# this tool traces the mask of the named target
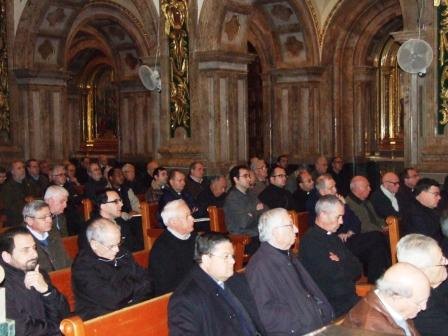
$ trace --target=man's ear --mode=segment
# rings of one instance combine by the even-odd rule
[[[1,255],[2,258],[5,263],[10,264],[12,256],[11,255],[11,254],[6,251],[3,251]]]

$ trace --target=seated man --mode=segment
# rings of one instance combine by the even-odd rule
[[[327,298],[334,310],[336,317],[343,316],[358,300],[355,287],[356,280],[361,275],[362,267],[359,261],[347,248],[339,237],[335,234],[343,222],[344,208],[344,204],[334,195],[321,196],[316,205],[316,216],[315,225],[306,232],[300,244],[300,256],[302,263]]]
[[[400,205],[398,201],[397,194],[400,186],[400,182],[398,177],[395,173],[391,172],[386,172],[382,177],[382,183],[379,189],[378,189],[371,195],[370,200],[376,212],[381,218],[385,219],[389,216],[400,216]]]
[[[149,202],[158,202],[161,197],[163,193],[163,189],[167,186],[168,180],[168,173],[165,167],[158,167],[154,170],[153,174],[153,178],[148,189],[146,193],[146,200]]]
[[[348,195],[349,191],[349,186],[351,178],[350,173],[348,169],[344,169],[344,159],[340,156],[336,156],[331,159],[331,166],[329,170],[329,173],[333,178],[335,180],[338,191],[344,197]]]
[[[412,204],[415,197],[414,193],[416,185],[420,179],[420,175],[416,169],[412,167],[406,167],[400,175],[400,181],[401,181],[399,189],[396,195],[399,201],[400,205],[405,209]]]
[[[190,164],[189,172],[190,172],[187,178],[185,187],[185,191],[189,193],[193,198],[196,201],[199,194],[204,190],[208,188],[208,179],[204,178],[205,172],[205,168],[203,163],[199,161],[195,161]]]
[[[124,176],[124,179],[123,186],[127,188],[127,189],[131,189],[133,193],[137,195],[139,194],[143,194],[147,191],[148,186],[143,183],[143,181],[138,178],[137,178],[135,169],[134,165],[130,164],[131,163],[127,163],[123,165],[121,169]]]
[[[25,205],[23,212],[24,221],[27,228],[34,238],[38,255],[38,261],[40,268],[46,272],[49,272],[64,268],[71,266],[71,261],[65,249],[60,235],[57,229],[53,229],[52,216],[48,204],[41,200],[35,200]]]
[[[117,167],[114,167],[109,170],[107,174],[108,178],[109,186],[115,190],[116,190],[122,200],[123,204],[122,211],[122,219],[129,220],[132,216],[140,213],[140,206],[139,201],[132,188],[131,188],[126,184],[124,183],[125,181],[124,175],[121,169]]]
[[[107,219],[119,225],[121,229],[121,238],[122,236],[121,244],[129,251],[133,252],[142,249],[141,244],[133,234],[133,231],[131,227],[134,223],[121,218],[123,202],[122,200],[116,191],[112,189],[105,189],[99,192],[98,192],[94,199],[95,209],[93,214],[91,220],[84,224],[84,226],[80,231],[78,242],[79,248],[81,249],[88,245],[85,232],[87,227],[91,222],[99,217]]]
[[[243,336],[262,335],[267,335],[259,318],[255,303],[246,280],[243,274],[233,275],[234,253],[232,244],[226,236],[214,233],[206,233],[198,238],[195,247],[194,259],[198,263],[181,283],[170,298],[168,310],[168,323],[171,336],[226,335],[239,335]]]
[[[430,287],[429,282],[425,275],[415,267],[406,263],[397,263],[387,270],[381,279],[377,281],[376,290],[372,291],[365,297],[354,307],[350,311],[346,316],[343,322],[344,326],[380,332],[386,334],[415,336],[420,334],[415,328],[412,320],[422,310],[426,309],[426,305],[430,292]]]
[[[387,228],[383,219],[377,215],[372,204],[368,199],[371,190],[369,181],[363,176],[356,176],[351,180],[350,187],[351,192],[345,199],[346,203],[355,214],[361,222],[361,232],[366,232],[377,231],[384,232]]]
[[[90,319],[125,307],[143,301],[152,297],[153,287],[146,271],[135,262],[132,256],[127,250],[120,248],[121,242],[121,233],[118,225],[105,218],[99,218],[91,222],[86,231],[88,246],[80,251],[72,266],[72,287],[76,302],[75,312],[84,320]]]
[[[291,218],[285,209],[277,208],[265,212],[260,218],[259,227],[261,246],[251,258],[246,268],[246,274],[250,288],[254,296],[259,313],[268,334],[276,335],[297,334],[301,335],[317,329],[329,323],[333,318],[333,310],[323,293],[322,293],[296,256],[290,255],[289,250],[294,242],[297,229],[293,224]]]
[[[297,184],[297,188],[293,194],[293,197],[295,206],[294,210],[298,212],[302,212],[306,211],[306,203],[311,196],[311,192],[314,187],[314,182],[310,174],[307,170],[303,170],[298,173],[296,182]]]
[[[441,230],[440,216],[436,209],[441,198],[440,190],[438,182],[432,179],[424,178],[417,183],[415,190],[415,198],[411,206],[403,211],[403,234],[418,233],[431,237],[437,241],[446,255],[448,251],[448,243],[447,238],[444,237]]]
[[[263,159],[254,158],[251,162],[250,168],[253,172],[255,176],[255,181],[254,186],[251,190],[251,192],[255,194],[258,197],[259,194],[267,187],[268,183],[268,171],[266,163]]]
[[[160,295],[173,291],[192,267],[194,263],[193,257],[196,234],[192,233],[194,221],[189,208],[183,200],[175,200],[167,204],[162,211],[161,215],[167,228],[155,242],[149,257],[149,272],[150,276],[154,281],[154,291],[156,297]]]
[[[69,307],[65,298],[52,286],[48,275],[39,269],[38,258],[35,241],[27,229],[23,227],[12,227],[0,235],[0,264],[5,270],[5,277],[4,286],[6,290],[6,317],[15,321],[15,335],[20,336],[30,335],[37,336],[57,336],[61,335],[59,328],[61,320],[69,315]]]
[[[322,155],[317,157],[314,163],[314,169],[311,174],[313,178],[314,182],[320,176],[324,174],[327,174],[328,168],[328,161],[326,157]]]
[[[184,200],[189,207],[193,215],[197,210],[196,204],[191,194],[185,191],[185,174],[179,170],[175,169],[169,172],[168,180],[168,184],[163,190],[162,196],[159,200],[159,208],[158,206],[159,214],[159,223],[163,224],[160,214],[166,204],[174,200],[180,199]]]
[[[411,264],[423,272],[427,277],[431,286],[431,293],[427,305],[427,309],[420,312],[414,320],[415,325],[417,329],[422,335],[441,336],[447,334],[445,328],[448,324],[448,284],[446,280],[447,276],[447,261],[436,241],[429,237],[419,234],[410,234],[401,238],[397,246],[397,257],[399,262],[406,262]]]
[[[285,189],[287,178],[286,172],[284,168],[276,166],[269,173],[269,184],[258,196],[259,200],[265,204],[270,208],[283,208],[287,210],[293,210],[295,207],[294,200],[290,191]]]
[[[197,218],[203,218],[208,216],[207,208],[210,206],[215,206],[219,208],[223,207],[225,199],[227,195],[226,191],[227,189],[227,182],[226,178],[222,175],[214,176],[210,181],[210,185],[198,195],[197,200],[198,207]],[[198,231],[210,231],[209,221],[205,222],[196,223],[195,228]]]
[[[241,165],[232,168],[229,173],[229,177],[232,183],[232,187],[229,192],[224,203],[225,224],[229,232],[235,234],[245,234],[251,236],[252,240],[250,245],[246,246],[246,252],[251,254],[255,251],[259,244],[258,237],[258,221],[259,217],[265,210],[265,206],[252,193],[248,192],[250,181],[249,169],[245,166]]]
[[[31,188],[31,195],[35,198],[42,198],[46,189],[49,184],[49,180],[47,176],[40,174],[39,164],[36,159],[30,159],[26,161],[26,169],[27,175],[26,179],[29,184]]]
[[[107,185],[107,180],[103,175],[99,164],[95,162],[91,162],[88,167],[87,171],[89,178],[85,184],[84,195],[86,198],[93,199],[96,193],[101,190],[105,189]]]
[[[11,175],[2,188],[0,196],[0,200],[3,206],[5,214],[7,218],[6,226],[12,226],[20,225],[23,223],[22,210],[26,202],[26,199],[32,198],[31,191],[31,187],[29,183],[25,178],[25,167],[23,161],[16,160],[11,163],[10,171]]]
[[[68,231],[66,218],[64,214],[64,211],[67,206],[68,197],[69,195],[68,191],[64,188],[57,185],[53,185],[48,187],[43,198],[48,205],[52,216],[53,226],[53,230],[57,230],[61,237],[64,237],[68,236]]]

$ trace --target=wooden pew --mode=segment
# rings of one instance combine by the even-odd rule
[[[245,247],[249,244],[251,240],[250,236],[241,234],[229,234],[229,238],[233,244],[235,256],[235,262],[234,266],[235,272],[243,268],[245,262],[247,262],[250,256],[245,253]],[[227,234],[227,229],[225,223],[224,213],[223,209],[215,206],[211,206],[207,208],[210,219],[210,231],[217,232]]]
[[[78,237],[77,235],[75,236],[70,236],[62,238],[63,244],[66,251],[69,257],[73,260],[74,260],[78,253]]]
[[[356,287],[356,294],[361,297],[363,297],[367,295],[370,291],[374,289],[374,285],[366,283],[358,284],[357,282]]]
[[[84,221],[88,221],[91,217],[91,214],[93,210],[93,203],[89,198],[88,200],[87,198],[82,200],[83,209],[83,213]]]
[[[92,319],[87,321],[83,321],[77,316],[65,319],[61,322],[60,329],[64,336],[108,336],[112,335],[129,336],[141,335],[150,336],[168,336],[168,304],[171,293],[159,297]]]
[[[163,229],[157,227],[157,222],[158,202],[148,202],[144,201],[140,202],[140,206],[142,218],[142,231],[144,242],[144,249],[147,250],[151,249],[152,246],[157,238],[163,233]]]
[[[297,233],[296,239],[291,251],[296,254],[299,252],[300,245],[300,241],[303,236],[308,229],[308,212],[299,212],[299,213],[293,210],[288,211],[288,212],[294,224],[298,230],[298,235]]]
[[[386,223],[388,226],[388,231],[390,246],[391,259],[392,265],[396,263],[397,263],[397,254],[396,256],[397,248],[397,244],[400,238],[399,229],[399,219],[395,216],[388,216],[386,219]]]
[[[72,290],[71,283],[71,268],[66,268],[51,272],[49,274],[52,284],[66,297],[68,302],[70,306],[70,310],[74,312],[75,304],[75,298]],[[148,268],[149,254],[149,250],[142,250],[133,253],[133,258],[140,266],[144,268]]]

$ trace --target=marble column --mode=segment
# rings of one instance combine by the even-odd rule
[[[247,114],[247,65],[252,59],[250,55],[231,53],[203,53],[198,56],[198,65],[199,101],[196,105],[195,124],[202,125],[202,129],[199,133],[197,139],[203,146],[203,150],[207,157],[209,170],[224,170],[232,163],[244,163],[248,161]]]
[[[16,119],[18,135],[17,136],[17,142],[23,146],[24,153],[24,158],[48,159],[54,161],[59,161],[67,158],[69,154],[67,145],[69,135],[67,131],[67,111],[66,82],[67,78],[66,73],[53,71],[49,72],[42,71],[38,74],[24,70],[16,70],[15,72],[19,95],[18,114]]]
[[[119,83],[120,97],[120,105],[119,136],[120,140],[119,157],[123,160],[137,160],[141,159],[146,160],[150,157],[156,157],[156,151],[160,144],[160,93],[146,90],[138,81],[127,81]]]

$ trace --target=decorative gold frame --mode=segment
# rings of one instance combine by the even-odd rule
[[[189,83],[189,54],[188,31],[188,7],[187,0],[161,0],[161,8],[164,15],[165,25],[164,33],[168,36],[169,54],[169,66],[170,70],[169,77],[170,107],[170,136],[174,137],[177,128],[182,127],[186,130],[187,136],[191,138],[190,108]]]

